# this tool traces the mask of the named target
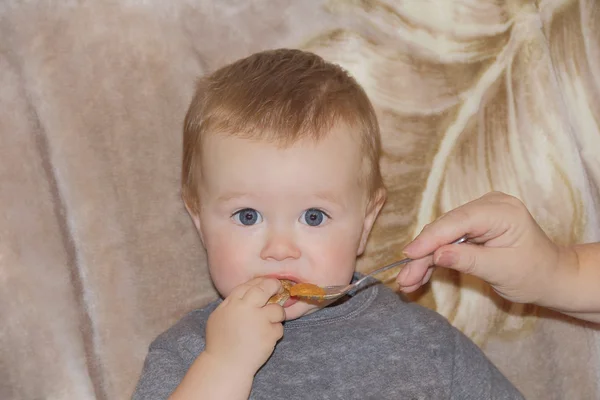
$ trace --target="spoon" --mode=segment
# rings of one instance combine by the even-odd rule
[[[320,302],[323,301],[332,301],[342,297],[350,291],[356,288],[367,279],[367,278],[395,267],[408,263],[413,260],[409,258],[404,259],[390,264],[371,272],[355,282],[351,284],[347,285],[332,286],[320,287],[316,285],[307,283],[300,283],[293,286],[289,289],[291,296]],[[450,244],[459,244],[467,241],[467,237],[465,235],[459,239]]]

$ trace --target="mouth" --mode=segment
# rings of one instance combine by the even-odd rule
[[[266,275],[266,277],[281,280],[287,280],[293,283],[294,284],[300,283],[301,279],[293,275],[287,274],[268,274],[270,275]]]
[[[284,303],[283,308],[287,308],[293,305],[299,301],[298,298],[294,297],[291,297]]]
[[[303,281],[301,279],[295,276],[287,274],[272,274],[268,275],[265,275],[269,278],[272,278],[280,280],[286,280],[292,283],[292,286],[296,284],[300,283]],[[284,309],[290,307],[298,302],[300,300],[296,297],[290,297],[283,305]]]

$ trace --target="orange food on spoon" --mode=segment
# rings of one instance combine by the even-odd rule
[[[289,290],[291,296],[294,297],[298,296],[309,297],[320,297],[325,295],[326,293],[324,289],[316,285],[309,283],[299,283],[292,286]]]

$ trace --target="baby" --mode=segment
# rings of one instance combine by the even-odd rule
[[[282,289],[280,279],[326,286],[347,284],[356,278],[356,258],[363,253],[372,226],[387,197],[379,168],[380,134],[376,115],[366,93],[344,70],[309,52],[283,49],[257,53],[226,66],[200,81],[185,120],[182,180],[183,199],[207,253],[211,279],[222,298],[204,308],[190,313],[152,343],[133,399],[299,399],[389,399],[519,399],[523,397],[470,340],[433,311],[404,301],[399,295],[382,285],[372,284],[329,306],[291,298],[282,306],[268,301]]]

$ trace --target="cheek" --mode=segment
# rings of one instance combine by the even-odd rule
[[[339,233],[328,235],[318,242],[320,244],[313,249],[311,256],[313,263],[318,269],[319,280],[327,284],[345,284],[349,282],[356,267],[356,255],[360,238],[360,235],[351,235]]]
[[[253,278],[252,268],[248,265],[251,258],[250,250],[252,246],[249,240],[233,240],[230,230],[227,232],[212,232],[209,236],[210,240],[205,241],[208,259],[209,268],[214,285],[223,297],[227,297],[235,287]]]

